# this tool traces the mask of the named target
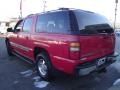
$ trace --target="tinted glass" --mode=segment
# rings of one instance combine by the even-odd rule
[[[19,20],[15,26],[14,29],[14,30],[16,33],[19,28],[21,30],[22,29],[23,21],[24,20]]]
[[[25,19],[23,28],[23,32],[30,32],[32,28],[32,18],[28,18],[26,19]]]
[[[109,21],[104,17],[98,14],[92,13],[92,12],[78,11],[74,11],[76,16],[77,21],[79,29],[81,33],[91,34],[102,33],[112,33],[113,32],[113,28],[111,26]]]
[[[66,33],[69,29],[69,15],[67,11],[63,11],[59,12],[55,12],[44,14],[38,16],[36,27],[36,32],[44,32],[59,33]]]

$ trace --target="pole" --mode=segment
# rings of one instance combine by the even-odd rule
[[[20,17],[22,20],[22,0],[20,2]]]
[[[114,31],[116,27],[116,20],[117,12],[117,8],[118,0],[115,0],[116,5],[115,6],[115,13],[114,24]]]
[[[43,8],[43,12],[45,12],[46,6],[46,0],[43,0],[43,5],[44,3]]]

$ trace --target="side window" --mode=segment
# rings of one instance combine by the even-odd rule
[[[67,11],[63,12],[56,12],[45,14],[39,15],[37,19],[36,28],[36,32],[43,32],[58,33],[64,33],[68,32],[69,29],[70,31],[69,20],[69,15]]]
[[[45,32],[46,30],[46,18],[45,20],[46,17],[42,15],[40,16],[38,16],[36,27],[36,32]]]
[[[54,20],[51,20],[47,21],[47,27],[46,25],[47,29],[46,28],[47,32],[54,32],[56,27],[56,24]]]
[[[18,21],[14,28],[15,32],[17,32],[17,31],[22,29],[23,21],[24,20],[19,20],[21,21]]]
[[[33,22],[32,18],[28,18],[26,19],[25,19],[23,27],[23,32],[30,32],[32,28],[32,20]]]

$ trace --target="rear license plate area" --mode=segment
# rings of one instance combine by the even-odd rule
[[[104,64],[106,63],[106,58],[104,57],[105,58],[101,58],[97,60],[96,65],[98,67],[99,67]]]

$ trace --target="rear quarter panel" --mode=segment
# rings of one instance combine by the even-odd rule
[[[42,33],[37,33],[33,35],[32,34],[32,38],[31,36],[33,42],[33,46],[35,47],[39,47],[43,48],[47,51],[48,51],[51,61],[54,67],[60,70],[63,70],[66,66],[66,70],[68,67],[68,69],[71,67],[67,66],[70,64],[68,63],[72,61],[69,60],[70,55],[69,57],[69,54],[70,53],[69,48],[70,42],[75,42],[77,41],[77,37],[72,35],[58,34]],[[67,63],[66,61],[67,59]],[[63,59],[60,59],[61,58]]]

